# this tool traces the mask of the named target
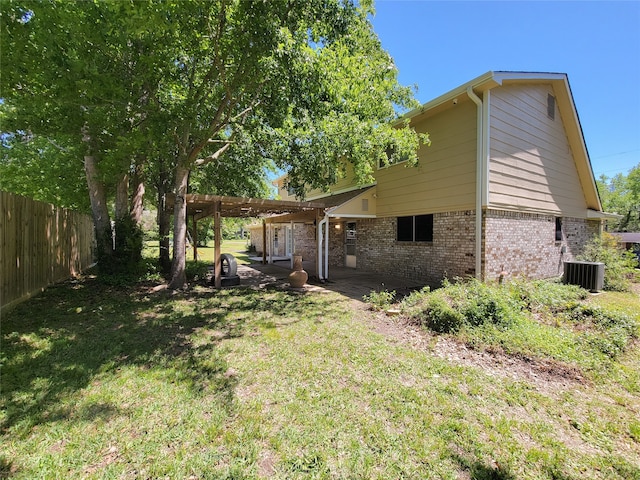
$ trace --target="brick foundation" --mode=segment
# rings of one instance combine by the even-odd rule
[[[396,242],[396,217],[358,220],[357,265],[359,269],[375,271],[401,277],[412,279],[425,284],[436,286],[440,284],[443,278],[463,277],[475,274],[474,263],[474,222],[475,215],[470,211],[434,214],[433,242]]]
[[[358,269],[407,278],[422,284],[438,286],[444,278],[468,277],[475,275],[475,211],[458,211],[433,214],[433,242],[397,242],[396,237],[396,218],[357,219],[356,263]],[[482,261],[485,280],[496,281],[502,271],[506,271],[508,278],[523,276],[531,279],[556,277],[563,273],[563,261],[573,260],[581,252],[585,244],[600,230],[598,221],[567,217],[562,217],[562,241],[555,241],[555,216],[529,213],[489,210],[484,213],[483,221],[485,230]],[[329,224],[329,267],[345,267],[345,239],[346,221]],[[302,254],[305,260],[311,260],[316,254],[315,225],[294,224],[294,249]],[[262,229],[251,229],[252,236],[251,241],[260,253],[262,246]],[[284,241],[284,230],[279,233],[280,246]]]
[[[485,214],[485,238],[483,243],[485,280],[496,280],[504,269],[510,278],[521,276],[533,279],[557,277],[563,274],[563,262],[573,260],[581,252],[585,244],[599,231],[599,222],[583,219],[567,217],[562,217],[562,241],[555,241],[555,216],[529,213],[488,210]]]

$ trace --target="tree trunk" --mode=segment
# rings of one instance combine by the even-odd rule
[[[185,285],[186,281],[185,269],[186,261],[186,235],[187,225],[186,221],[187,217],[187,209],[186,198],[189,174],[190,170],[183,166],[178,166],[176,170],[175,189],[174,223],[173,250],[173,259],[171,271],[171,280],[169,284],[169,288],[174,289],[180,289]]]
[[[142,174],[142,165],[145,160],[141,160],[136,164],[136,168],[132,180],[132,190],[130,215],[135,224],[139,226],[141,221],[144,205],[143,201],[145,192],[144,180]]]
[[[122,219],[129,214],[128,202],[128,198],[129,176],[125,172],[118,180],[116,187],[115,215],[115,220],[117,221]]]
[[[112,256],[113,252],[113,241],[111,223],[108,211],[104,184],[99,179],[97,164],[97,159],[92,155],[87,155],[83,157],[86,177],[89,193],[93,220],[96,233],[96,238],[99,258],[107,258]]]
[[[158,219],[157,217],[159,232],[159,260],[161,271],[165,274],[169,274],[171,266],[171,261],[169,253],[170,243],[169,232],[170,234],[170,216],[166,209],[166,191],[159,190],[158,193]]]
[[[159,167],[158,174],[155,185],[156,185],[158,205],[157,221],[159,232],[159,262],[162,273],[166,276],[170,273],[171,265],[171,261],[169,252],[170,244],[170,215],[167,210],[166,197],[170,189],[171,179],[167,170],[163,159],[159,159]]]

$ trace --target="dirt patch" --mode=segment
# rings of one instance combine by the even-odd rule
[[[367,312],[366,318],[373,329],[395,342],[428,352],[456,364],[480,369],[486,374],[518,381],[525,381],[540,391],[552,391],[563,390],[589,382],[576,367],[548,359],[541,359],[518,355],[508,354],[498,348],[483,350],[477,350],[464,343],[450,337],[435,334],[419,326],[400,316],[389,317],[384,312],[371,312],[360,302],[353,306]]]

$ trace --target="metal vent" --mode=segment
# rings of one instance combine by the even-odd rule
[[[555,104],[556,104],[554,95],[548,94],[547,101],[547,113],[549,118],[553,120],[555,119]]]
[[[569,262],[564,262],[564,283],[578,285],[593,292],[602,290],[604,283],[604,263],[594,262],[588,262],[573,261]]]

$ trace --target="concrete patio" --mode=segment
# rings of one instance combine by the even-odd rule
[[[337,292],[353,299],[362,300],[363,295],[382,290],[395,291],[400,295],[405,295],[413,290],[419,289],[424,286],[417,282],[388,275],[381,275],[356,269],[337,267],[329,267],[329,280],[321,282],[313,275],[314,269],[313,262],[304,262],[304,268],[309,274],[309,280],[303,288],[307,291],[320,291],[324,290]],[[269,286],[286,286],[288,282],[288,276],[291,271],[289,259],[276,261],[271,264],[254,263],[247,265],[238,265],[238,274],[240,278],[240,285],[247,285],[262,288]]]

